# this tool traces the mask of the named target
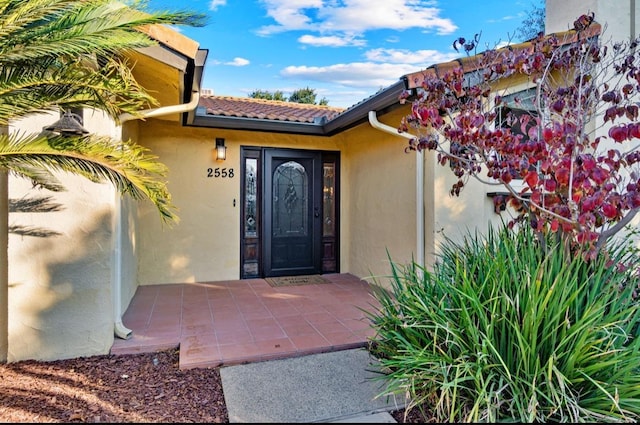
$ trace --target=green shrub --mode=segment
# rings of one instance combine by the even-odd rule
[[[460,244],[446,239],[436,264],[430,272],[413,264],[402,266],[392,263],[389,291],[378,287],[374,295],[381,305],[379,311],[368,315],[377,334],[371,339],[371,350],[388,373],[379,375],[385,382],[385,393],[407,395],[410,400],[409,408],[427,407],[439,422],[588,422],[637,421],[640,415],[640,307],[634,299],[637,280],[635,272],[640,264],[636,254],[621,244],[610,249],[610,255],[587,263],[580,254],[569,254],[548,239],[544,251],[530,230],[511,231],[490,229],[486,236],[468,234]],[[617,265],[630,264],[632,272],[621,272]]]

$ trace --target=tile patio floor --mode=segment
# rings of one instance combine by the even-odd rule
[[[133,332],[128,340],[116,338],[111,350],[113,354],[138,353],[180,347],[180,369],[238,364],[353,348],[365,346],[373,331],[363,310],[374,311],[379,304],[372,294],[370,284],[350,274],[323,274],[328,283],[309,285],[272,287],[263,279],[258,279],[201,283],[140,286],[123,317],[123,324]]]

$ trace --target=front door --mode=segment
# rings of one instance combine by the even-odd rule
[[[241,150],[241,204],[240,277],[246,279],[284,275],[339,273],[339,252],[340,158],[339,151],[313,151],[245,146]]]
[[[313,151],[278,149],[266,149],[264,153],[264,191],[263,202],[264,220],[262,240],[263,244],[263,269],[265,277],[292,275],[317,274],[322,272],[322,158],[320,153]]]

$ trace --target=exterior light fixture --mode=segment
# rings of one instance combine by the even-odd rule
[[[225,139],[223,138],[217,138],[215,139],[216,143],[216,147],[215,149],[214,156],[215,160],[220,161],[224,161],[226,158],[226,152]]]
[[[90,132],[82,126],[82,118],[77,114],[67,111],[66,111],[59,120],[51,125],[43,128],[48,131],[57,133],[64,136],[81,135],[87,134]]]

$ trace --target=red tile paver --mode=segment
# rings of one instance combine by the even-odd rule
[[[374,332],[361,308],[373,311],[375,303],[369,283],[349,274],[323,274],[328,283],[273,288],[264,279],[143,286],[139,287],[123,317],[123,324],[134,332],[128,340],[116,338],[111,350],[113,354],[139,353],[180,346],[180,368],[211,367],[275,359],[365,346]]]

